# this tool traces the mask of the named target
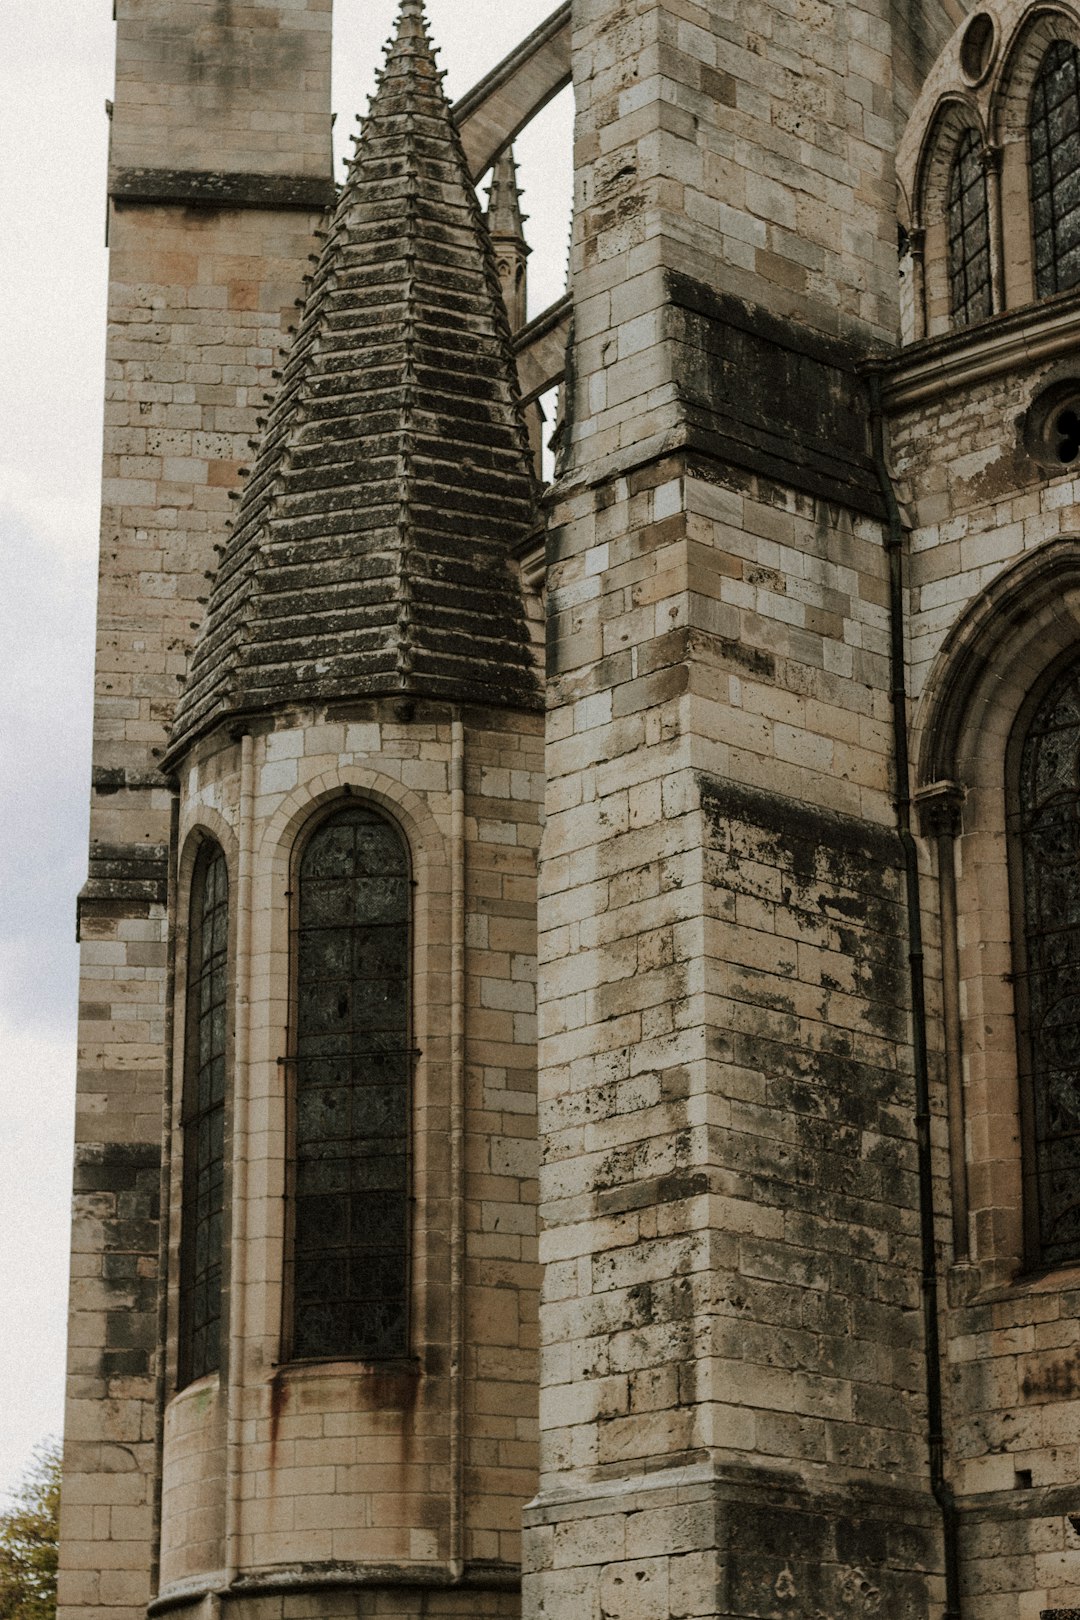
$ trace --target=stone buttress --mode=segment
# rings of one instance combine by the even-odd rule
[[[527,1615],[612,1620],[875,1612],[915,1620],[943,1612],[941,1515],[930,1491],[920,1296],[919,1210],[903,865],[893,801],[885,509],[858,362],[898,339],[892,149],[919,75],[893,46],[888,5],[748,6],[592,3],[574,6],[578,208],[573,253],[574,337],[566,467],[550,498],[546,824],[540,886],[541,1491],[527,1513]],[[914,29],[931,57],[953,23],[930,7]]]

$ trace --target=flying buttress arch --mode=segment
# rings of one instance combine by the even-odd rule
[[[567,0],[459,101],[454,110],[473,179],[479,180],[497,156],[571,81],[571,4]],[[527,404],[564,380],[565,356],[570,327],[571,299],[566,295],[530,321],[514,338],[523,400]]]

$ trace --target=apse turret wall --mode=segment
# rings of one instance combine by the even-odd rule
[[[173,1230],[163,1473],[162,1599],[223,1587],[235,1594],[270,1583],[385,1585],[408,1615],[455,1583],[474,1595],[441,1612],[469,1612],[478,1601],[514,1613],[521,1509],[535,1485],[535,1081],[534,896],[540,774],[539,719],[496,711],[452,711],[423,703],[407,718],[396,700],[351,706],[345,716],[300,714],[257,724],[244,738],[208,737],[181,766],[180,845],[185,854],[209,835],[226,847],[236,915],[232,1002],[234,1066],[228,1130],[226,1283],[220,1372],[177,1391],[176,1281],[183,1207],[183,1138],[177,1114],[172,1139]],[[367,806],[400,830],[412,868],[411,1012],[415,1059],[411,1093],[410,1339],[406,1354],[387,1361],[289,1359],[287,1278],[290,1066],[297,851],[321,819],[346,806]],[[184,1018],[177,1016],[175,1063],[183,1071]]]

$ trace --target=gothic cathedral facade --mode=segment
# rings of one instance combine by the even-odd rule
[[[447,103],[422,0],[405,0],[342,187],[332,180],[329,95],[332,0],[120,0],[109,181],[110,299],[90,871],[78,905],[83,964],[60,1598],[63,1620],[840,1620],[1070,1620],[1080,1603],[1080,8],[1055,0],[579,0],[563,4],[460,103]],[[510,142],[569,83],[575,98],[575,217],[567,297],[528,320],[525,239]],[[561,387],[555,481],[539,481],[540,395]],[[486,217],[474,185],[495,169]]]

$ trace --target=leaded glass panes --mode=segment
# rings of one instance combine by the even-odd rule
[[[950,171],[948,201],[950,300],[953,323],[959,327],[987,318],[992,312],[988,206],[986,182],[978,139],[974,131],[966,130],[959,141]]]
[[[1059,39],[1049,46],[1034,84],[1030,114],[1031,195],[1034,233],[1036,293],[1041,298],[1080,284],[1080,51],[1070,43]]]
[[[1049,1264],[1080,1258],[1080,663],[1075,664],[1054,684],[1037,709],[1023,744],[1020,779],[1020,827],[1023,873],[1027,1030],[1030,1070],[1030,1141],[1034,1157],[1026,1178],[1037,1203],[1038,1260]],[[1034,1230],[1036,1211],[1029,1212]]]
[[[182,1108],[183,1176],[179,1336],[180,1340],[179,1381],[181,1386],[220,1367],[222,1256],[223,1252],[228,938],[228,879],[224,855],[217,844],[210,844],[201,852],[192,884],[187,975],[185,1065]]]
[[[295,1163],[293,1251],[294,1356],[381,1359],[403,1355],[407,1349],[409,1072],[409,940],[410,884],[407,856],[401,837],[387,820],[364,805],[351,805],[320,825],[308,843],[300,864],[296,952]]]

